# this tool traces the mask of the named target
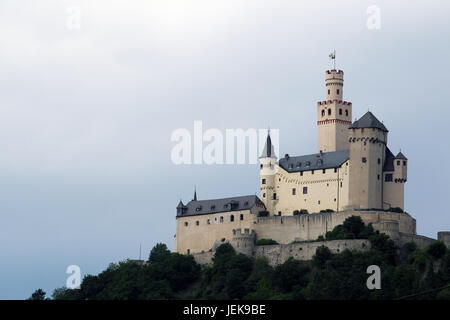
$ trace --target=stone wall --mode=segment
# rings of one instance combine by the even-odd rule
[[[317,248],[321,246],[325,246],[329,248],[332,253],[339,253],[345,250],[345,249],[361,251],[368,251],[371,246],[369,241],[364,239],[358,239],[354,240],[338,240],[318,242],[301,243],[297,243],[277,245],[256,246],[254,253],[255,258],[261,257],[265,256],[268,260],[270,265],[274,266],[285,262],[291,255],[294,259],[301,260],[312,260]]]
[[[375,229],[387,234],[396,240],[399,232],[410,234],[416,234],[416,220],[409,215],[405,213],[382,212],[374,211],[346,211],[340,212],[322,213],[292,216],[280,216],[260,217],[256,219],[253,227],[256,233],[258,239],[266,238],[275,240],[279,243],[284,244],[290,243],[294,241],[316,240],[321,235],[325,235],[326,232],[343,223],[345,219],[353,215],[360,216],[366,225],[372,223]]]
[[[363,239],[349,239],[347,240],[338,240],[318,242],[309,242],[258,246],[254,246],[252,251],[248,250],[246,252],[247,256],[258,258],[259,257],[267,257],[270,265],[274,266],[285,262],[291,255],[294,259],[301,260],[312,260],[317,248],[321,246],[325,246],[329,248],[332,253],[339,253],[347,249],[360,251],[364,252],[370,250],[370,241]],[[211,264],[215,253],[215,250],[202,253],[194,253],[193,256],[196,262],[200,264]],[[232,243],[234,248],[235,243]]]

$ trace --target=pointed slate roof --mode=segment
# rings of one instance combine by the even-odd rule
[[[269,130],[267,137],[266,142],[267,143],[265,143],[263,151],[260,158],[277,158],[275,154],[273,145],[271,141],[270,132]]]
[[[349,128],[350,129],[371,128],[376,128],[381,130],[385,132],[388,132],[387,128],[385,127],[383,123],[378,120],[369,110],[365,115],[364,115],[358,120],[353,123]]]
[[[177,209],[184,208],[185,207],[182,201],[180,199],[179,205],[178,203]]]
[[[402,159],[407,160],[406,156],[404,156],[402,152],[399,152],[395,158],[396,159]]]

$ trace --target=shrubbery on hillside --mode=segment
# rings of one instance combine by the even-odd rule
[[[157,244],[151,251],[148,263],[143,265],[128,261],[111,264],[106,270],[95,276],[89,275],[84,278],[79,290],[59,288],[54,291],[52,299],[76,299],[80,300],[111,299],[349,299],[393,299],[444,286],[450,283],[450,250],[441,242],[435,242],[423,250],[411,243],[404,248],[408,258],[401,264],[394,243],[387,235],[375,233],[371,227],[352,217],[331,232],[328,238],[363,238],[371,241],[371,248],[368,252],[346,251],[333,255],[327,247],[322,246],[317,249],[312,261],[299,261],[292,258],[275,267],[270,266],[266,258],[252,259],[242,254],[238,254],[230,244],[223,244],[217,248],[212,265],[202,267],[195,262],[192,256],[169,252],[164,244]],[[366,283],[368,277],[366,270],[369,265],[378,265],[381,270],[381,290],[367,290]],[[446,289],[417,297],[419,299],[450,299],[450,290]],[[46,294],[38,290],[32,296],[36,299],[44,299]],[[436,272],[432,265],[440,266]]]

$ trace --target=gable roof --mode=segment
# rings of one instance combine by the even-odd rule
[[[339,151],[329,152],[312,154],[308,155],[291,157],[287,157],[283,158],[278,161],[279,166],[288,172],[299,172],[311,170],[317,170],[331,168],[336,168],[340,167],[343,163],[349,159],[349,150],[341,150]]]
[[[250,195],[248,196],[242,196],[225,198],[217,199],[191,201],[186,204],[181,212],[177,211],[177,217],[198,215],[209,214],[241,210],[248,210],[252,208],[256,205],[262,206],[265,209],[263,202],[255,195]]]
[[[385,132],[388,132],[387,128],[385,127],[383,123],[378,120],[369,110],[365,115],[364,115],[358,120],[353,123],[349,128],[350,129],[371,128],[376,128],[381,130]]]

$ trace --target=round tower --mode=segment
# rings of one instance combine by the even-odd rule
[[[349,141],[350,145],[349,192],[349,207],[357,209],[383,209],[383,165],[385,161],[385,155],[388,129],[370,112],[368,112],[362,117],[353,123],[349,128],[350,134]]]
[[[343,78],[344,74],[342,70],[338,70],[332,69],[334,70],[327,70],[326,73],[326,101],[341,100],[343,100],[343,86],[344,80]]]
[[[340,150],[348,150],[349,146],[348,139],[348,128],[351,124],[352,114],[352,103],[343,100],[343,92],[344,74],[342,70],[327,70],[325,79],[326,87],[326,100],[317,102],[318,147],[319,152],[332,152]]]
[[[266,207],[267,211],[273,214],[275,210],[276,205],[278,201],[278,197],[276,193],[276,175],[278,166],[276,162],[277,162],[277,158],[275,154],[270,135],[270,131],[269,130],[263,152],[260,158],[260,182],[261,198]]]

